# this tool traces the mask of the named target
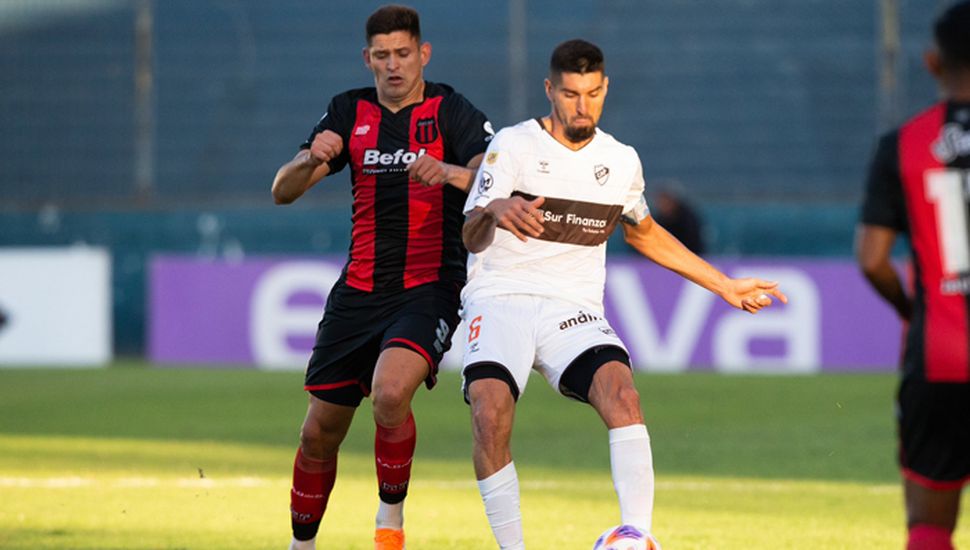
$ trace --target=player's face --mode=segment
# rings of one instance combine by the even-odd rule
[[[375,84],[381,101],[397,104],[420,101],[423,88],[423,67],[430,61],[431,47],[428,43],[421,44],[416,37],[406,31],[395,31],[388,34],[378,34],[371,37],[370,42],[363,52],[365,63],[375,75]]]
[[[603,109],[609,81],[602,72],[580,73],[565,72],[561,74],[557,83],[547,78],[545,82],[547,96],[552,104],[552,115],[554,127],[558,126],[565,138],[574,143],[580,143],[592,138]]]

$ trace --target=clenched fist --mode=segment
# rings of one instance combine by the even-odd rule
[[[330,130],[325,130],[315,135],[309,150],[310,154],[307,160],[313,164],[318,165],[336,158],[342,152],[343,146],[343,141],[340,135]]]
[[[425,186],[429,186],[439,185],[447,183],[449,175],[446,164],[429,155],[423,155],[408,166],[408,173],[411,180],[418,182]]]

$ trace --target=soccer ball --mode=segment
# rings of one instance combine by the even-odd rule
[[[637,528],[631,525],[621,525],[609,528],[598,538],[594,545],[592,550],[661,550],[659,543],[648,533]]]

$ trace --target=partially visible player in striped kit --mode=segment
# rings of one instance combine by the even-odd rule
[[[375,455],[380,503],[376,519],[375,550],[399,550],[404,547],[403,503],[407,493],[417,434],[410,402],[421,383],[433,387],[440,359],[450,346],[452,333],[458,322],[459,293],[466,279],[466,254],[460,236],[466,192],[493,132],[485,116],[449,86],[425,81],[422,73],[431,56],[431,44],[422,43],[418,13],[409,7],[390,5],[377,10],[367,19],[364,61],[374,74],[375,86],[338,94],[294,159],[281,167],[271,189],[277,204],[291,203],[324,178],[350,165],[353,195],[351,250],[344,271],[329,295],[306,372],[305,386],[310,401],[294,466],[291,506],[293,537],[290,550],[311,550],[335,480],[338,449],[364,396],[371,396],[376,427]]]
[[[937,21],[934,28],[935,48],[926,54],[927,67],[939,82],[945,98],[880,139],[869,173],[857,236],[857,257],[863,271],[874,288],[908,324],[898,396],[899,461],[903,475],[909,550],[941,550],[953,548],[951,541],[959,513],[961,489],[970,478],[970,272],[970,48],[970,0],[952,5]],[[898,233],[909,235],[914,270],[913,294],[907,292],[889,257]]]

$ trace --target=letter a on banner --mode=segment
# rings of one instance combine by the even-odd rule
[[[814,281],[803,271],[791,268],[757,268],[745,267],[732,271],[732,277],[738,278],[751,277],[780,281],[787,295],[798,297],[785,306],[767,308],[754,315],[737,310],[732,311],[721,318],[715,327],[712,354],[716,369],[722,372],[742,373],[754,372],[813,373],[821,369],[820,303],[819,292]],[[785,345],[784,352],[768,355],[755,353],[751,348],[751,343],[756,340],[781,340]]]

